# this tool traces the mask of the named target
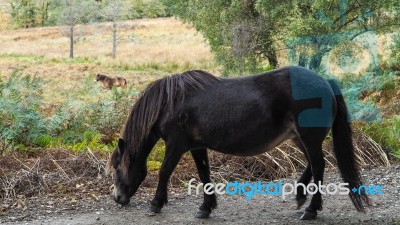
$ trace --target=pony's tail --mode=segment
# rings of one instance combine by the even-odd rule
[[[354,149],[352,141],[352,132],[350,124],[348,120],[348,111],[343,97],[340,91],[338,84],[333,80],[329,80],[330,85],[335,93],[336,100],[337,104],[337,114],[333,124],[332,130],[333,138],[334,150],[337,161],[338,166],[344,182],[349,184],[348,187],[350,191],[349,196],[353,203],[355,207],[358,211],[365,212],[364,206],[368,206],[370,205],[368,196],[367,196],[363,187],[361,192],[357,189],[363,185],[355,157]]]

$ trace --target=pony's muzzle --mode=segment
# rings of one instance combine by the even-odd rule
[[[114,200],[118,203],[122,205],[126,205],[129,204],[130,200],[129,198],[124,197],[120,195],[116,195],[118,196],[114,196]]]
[[[130,200],[130,198],[124,195],[122,195],[115,190],[117,189],[114,189],[112,194],[115,202],[119,203],[117,204],[125,205],[129,204]]]

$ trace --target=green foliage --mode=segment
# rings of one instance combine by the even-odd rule
[[[118,136],[120,130],[132,105],[132,99],[138,92],[131,88],[126,90],[119,88],[113,88],[111,92],[105,92],[98,86],[93,86],[93,78],[89,77],[82,85],[79,91],[65,95],[69,95],[64,103],[57,109],[55,114],[49,118],[49,124],[54,135],[62,135],[63,139],[66,143],[79,143],[85,141],[85,137],[81,135],[87,131],[101,134],[101,141],[105,144],[111,144]]]
[[[58,147],[63,146],[78,151],[84,150],[86,147],[97,150],[106,150],[115,145],[114,141],[118,138],[121,129],[132,106],[133,99],[139,92],[131,88],[128,89],[114,88],[110,91],[104,91],[98,85],[93,86],[93,77],[86,78],[76,92],[64,91],[65,101],[61,104],[55,107],[54,113],[48,115],[41,111],[41,107],[44,103],[41,88],[43,81],[37,78],[29,76],[21,76],[18,72],[14,72],[6,81],[0,81],[0,119],[0,138],[1,143],[5,143],[22,148],[29,147]]]
[[[343,74],[338,81],[339,81],[342,93],[345,98],[351,121],[356,122],[356,121],[371,122],[377,122],[382,121],[382,114],[381,110],[378,106],[378,101],[372,97],[364,99],[368,93],[371,93],[379,91],[383,98],[390,99],[390,93],[393,93],[400,83],[394,72],[389,71],[385,71],[381,74],[377,74],[373,72],[367,72],[361,76],[362,75],[351,74],[353,73]],[[319,70],[319,72],[325,79],[333,79],[337,80],[338,78]]]
[[[275,67],[277,63],[276,51],[285,47],[287,41],[301,37],[300,43],[304,45],[304,41],[308,43],[307,51],[314,47],[312,53],[299,52],[301,56],[298,60],[298,64],[315,69],[319,68],[323,56],[328,52],[338,43],[342,42],[341,37],[350,40],[369,30],[374,30],[378,32],[389,32],[397,29],[400,19],[398,15],[399,1],[395,0],[371,0],[366,2],[352,1],[332,1],[328,3],[323,0],[307,0],[301,1],[283,0],[231,0],[225,1],[203,0],[163,0],[169,12],[185,21],[193,24],[197,30],[203,33],[209,43],[217,61],[224,66],[224,74],[233,73],[241,73],[245,71],[256,72],[260,65],[271,65]],[[349,33],[341,36],[331,34],[345,31]],[[315,38],[319,35],[328,35],[322,38]],[[303,37],[309,37],[307,41]]]
[[[163,17],[167,15],[165,9],[164,5],[159,1],[161,0],[128,0],[129,8],[129,12],[131,12],[128,16],[129,19],[152,18]]]
[[[400,116],[398,116],[391,119],[387,119],[381,122],[368,123],[361,127],[362,131],[366,133],[370,136],[376,141],[380,144],[385,147],[391,152],[395,154],[399,159],[400,157]]]
[[[53,142],[53,138],[51,136],[47,135],[45,135],[38,137],[39,138],[33,140],[32,142],[33,144],[38,146],[42,148],[44,148],[51,147]]]
[[[246,72],[251,72],[253,73],[260,72],[260,68],[270,65],[273,67],[277,66],[277,57],[272,45],[271,22],[267,17],[263,16],[257,12],[254,7],[254,1],[233,0],[229,1],[216,1],[202,0],[198,1],[192,0],[187,1],[179,0],[164,0],[164,2],[170,12],[188,22],[193,24],[198,31],[202,32],[207,39],[214,54],[217,62],[223,65],[223,74],[226,75],[233,73],[240,74]]]
[[[11,10],[12,26],[18,28],[24,28],[35,27],[37,23],[36,18],[37,13],[38,9],[34,3],[33,1],[19,0],[13,0],[15,1],[11,1]]]
[[[101,142],[102,134],[91,131],[85,131],[83,134],[82,140],[79,142],[71,146],[70,148],[74,150],[79,152],[85,150],[86,148],[99,150],[105,148],[104,144]]]
[[[154,147],[147,160],[147,165],[149,170],[159,170],[164,159],[165,155],[165,145],[164,141],[160,140]]]
[[[50,21],[55,19],[53,18],[59,15],[54,15],[54,13],[50,12],[55,4],[55,0],[11,0],[10,3],[11,9],[10,14],[12,19],[11,22],[11,28],[28,28],[47,25],[52,24]]]
[[[43,135],[47,133],[47,129],[44,117],[38,112],[41,104],[41,97],[42,90],[40,89],[42,81],[35,77],[27,76],[21,77],[15,70],[11,75],[7,81],[0,81],[0,136],[5,143],[12,143],[24,145],[28,145]]]
[[[400,32],[398,32],[392,36],[392,39],[393,43],[390,48],[391,52],[389,60],[389,66],[392,71],[397,71],[398,75],[400,75],[400,36]]]
[[[97,1],[93,0],[62,0],[60,5],[61,10],[60,15],[58,19],[58,24],[64,25],[73,26],[80,23],[86,23],[90,22],[97,17],[99,12],[100,6]],[[55,1],[61,1],[59,0],[52,0]]]
[[[107,4],[115,2],[113,1],[100,1],[92,0],[88,1],[84,0],[10,0],[11,10],[10,9],[11,21],[10,28],[26,28],[42,26],[50,26],[58,24],[85,23],[92,21],[99,22],[104,20],[104,16],[101,16],[101,10],[105,8]],[[167,14],[165,7],[159,0],[121,0],[124,9],[130,13],[117,13],[121,20],[128,19],[164,17],[168,15]],[[75,7],[68,7],[68,3],[70,3]],[[70,14],[67,16],[64,14]]]

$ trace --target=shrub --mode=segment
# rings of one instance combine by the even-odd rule
[[[165,145],[164,141],[161,140],[157,142],[157,143],[153,148],[147,160],[147,163],[149,170],[153,171],[154,170],[159,170],[164,159],[165,155]]]
[[[53,113],[47,114],[41,111],[41,105],[43,104],[42,87],[42,81],[35,77],[21,75],[16,71],[5,81],[0,81],[0,132],[1,143],[5,145],[10,145],[17,146],[21,149],[27,147],[59,147],[63,146],[76,151],[84,150],[87,147],[97,150],[107,150],[111,147],[115,146],[114,140],[118,138],[120,131],[133,104],[133,100],[139,92],[131,88],[128,89],[114,88],[110,91],[104,91],[98,86],[93,86],[93,77],[86,79],[76,91],[64,91],[65,100],[60,105],[56,106]]]
[[[398,116],[391,119],[387,119],[380,122],[376,122],[365,124],[361,126],[361,130],[370,136],[376,141],[383,146],[390,152],[398,158],[400,159],[400,116]]]
[[[45,118],[40,114],[39,109],[41,102],[41,94],[42,92],[41,87],[42,81],[36,77],[28,76],[23,77],[15,70],[6,81],[0,81],[0,135],[5,143],[8,143],[24,145],[30,145],[48,132],[45,121]]]
[[[165,7],[161,2],[160,0],[130,0],[129,2],[130,8],[129,12],[133,12],[127,17],[130,19],[151,18],[163,17],[167,15],[165,8]]]
[[[111,144],[117,138],[121,128],[133,104],[133,99],[138,92],[131,88],[126,90],[119,88],[114,88],[110,91],[104,91],[97,86],[93,86],[92,78],[88,78],[82,85],[81,89],[68,97],[66,101],[61,105],[53,116],[49,119],[51,126],[52,135],[57,136],[61,136],[65,143],[70,144],[85,142],[85,138],[83,134],[87,131],[93,132],[101,135],[100,142],[104,144]]]
[[[393,43],[390,48],[391,50],[390,59],[388,60],[389,62],[389,66],[392,71],[397,71],[398,75],[400,75],[400,31],[392,36]]]

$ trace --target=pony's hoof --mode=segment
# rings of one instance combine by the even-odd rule
[[[204,219],[208,218],[211,213],[211,212],[204,210],[199,209],[195,214],[195,217],[200,219]]]
[[[155,205],[150,205],[150,207],[148,211],[146,213],[147,216],[153,216],[161,212],[161,207],[153,206]]]
[[[300,209],[305,203],[307,199],[306,197],[298,199],[297,200],[297,209]]]
[[[316,219],[317,215],[317,213],[318,212],[314,211],[305,210],[305,211],[301,217],[300,216],[300,220],[312,220]]]
[[[149,209],[145,214],[146,216],[151,217],[156,215],[158,213],[151,212]]]

